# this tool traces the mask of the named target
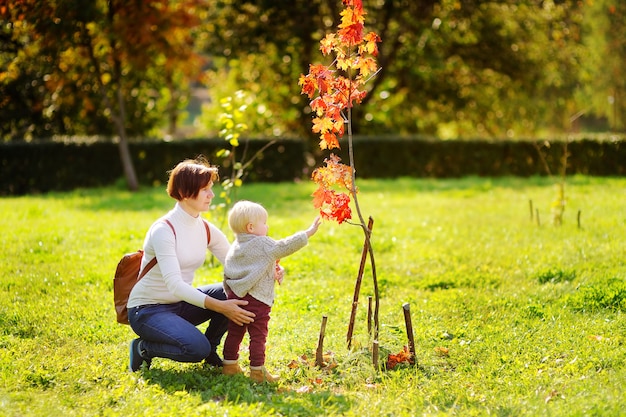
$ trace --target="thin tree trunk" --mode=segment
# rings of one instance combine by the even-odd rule
[[[365,264],[367,257],[369,246],[369,240],[365,239],[364,244],[360,265],[355,285],[353,300],[347,335],[347,346],[350,350],[351,345],[358,302],[361,284],[364,271]],[[368,228],[370,234],[373,226],[373,219],[371,216],[369,217]]]
[[[85,28],[82,32],[83,40],[83,45],[87,50],[95,72],[97,77],[98,89],[102,98],[105,108],[109,110],[113,122],[117,130],[119,138],[119,152],[124,174],[127,182],[128,188],[132,191],[138,191],[138,182],[131,156],[125,126],[125,106],[121,86],[121,78],[122,78],[119,60],[113,56],[114,63],[113,68],[113,83],[118,102],[118,112],[116,112],[107,93],[107,89],[102,80],[102,72],[100,66],[100,62],[96,56],[93,47],[93,42],[88,31]],[[109,4],[109,18],[112,19],[113,10]],[[116,46],[112,44],[111,47],[113,55],[115,54]]]
[[[117,86],[117,91],[119,114],[118,132],[120,139],[119,146],[120,156],[128,187],[132,191],[137,191],[139,187],[137,178],[130,151],[124,123],[125,117],[125,106],[120,84],[118,81]]]

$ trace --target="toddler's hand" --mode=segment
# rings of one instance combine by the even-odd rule
[[[321,221],[320,216],[317,216],[314,221],[311,225],[306,231],[307,237],[310,237],[316,233],[321,223]]]

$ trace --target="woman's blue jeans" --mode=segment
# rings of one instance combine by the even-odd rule
[[[200,362],[216,351],[219,344],[228,327],[228,319],[223,315],[214,311],[198,307],[185,302],[178,302],[173,304],[159,304],[138,306],[129,309],[129,322],[131,327],[141,340],[142,355],[147,359],[157,357],[167,358],[181,362]],[[197,289],[211,297],[222,300],[227,298],[221,283],[201,287]],[[204,334],[195,326],[210,321]]]

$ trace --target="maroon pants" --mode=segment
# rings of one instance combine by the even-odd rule
[[[263,366],[265,363],[265,353],[266,341],[268,333],[268,325],[270,318],[271,307],[261,302],[248,294],[243,297],[238,297],[230,291],[227,291],[228,298],[245,300],[249,302],[243,309],[255,313],[254,322],[246,325],[240,326],[230,321],[228,325],[228,332],[224,343],[223,356],[225,360],[238,360],[240,345],[245,335],[246,331],[249,333],[250,341],[249,352],[250,366]]]

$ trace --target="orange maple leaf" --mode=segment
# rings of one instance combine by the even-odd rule
[[[299,85],[303,87],[302,88],[301,90],[302,94],[306,94],[309,98],[313,98],[315,94],[316,90],[316,84],[314,79],[309,75],[301,75],[299,79]]]
[[[317,118],[313,118],[313,127],[312,129],[314,133],[321,133],[323,134],[327,132],[332,131],[334,125],[332,119],[327,117],[315,117]]]
[[[340,148],[340,146],[337,137],[334,133],[330,132],[324,132],[320,137],[320,148],[323,149],[329,149]]]
[[[326,34],[325,38],[320,41],[320,49],[323,55],[327,55],[331,53],[336,47],[337,45],[337,41],[335,33],[331,33],[327,35]]]
[[[365,57],[355,61],[354,67],[360,71],[360,76],[366,77],[370,74],[375,72],[377,69],[377,64],[375,60],[369,57]]]
[[[346,8],[340,13],[341,17],[341,22],[338,27],[339,27],[338,34],[340,41],[348,45],[355,45],[360,43],[363,39],[364,19],[362,7],[360,8],[353,7],[355,8]]]
[[[378,47],[377,43],[381,42],[379,35],[374,32],[370,32],[363,37],[365,44],[359,46],[359,53],[367,53],[373,56],[378,56]]]
[[[310,105],[312,110],[313,111],[319,116],[321,116],[325,112],[328,107],[325,101],[320,97],[316,97],[315,99],[311,101]]]
[[[407,346],[404,346],[402,350],[396,354],[389,354],[386,365],[388,369],[392,369],[396,366],[400,364],[413,364],[414,360],[413,356],[409,350]]]
[[[445,357],[449,356],[449,349],[445,347],[435,347],[434,349],[436,354],[440,356]]]
[[[326,194],[328,190],[322,185],[320,184],[317,189],[313,192],[312,197],[313,195],[313,204],[314,208],[319,209],[326,203],[327,199]]]
[[[342,0],[342,1],[344,5],[349,7],[353,7],[357,9],[363,11],[362,0]]]
[[[334,185],[338,185],[347,189],[348,190],[352,190],[352,170],[350,166],[341,163],[341,158],[334,154],[332,154],[324,160],[325,166],[318,167],[313,173],[312,176],[313,181],[318,184],[322,185],[326,188],[330,188]]]

